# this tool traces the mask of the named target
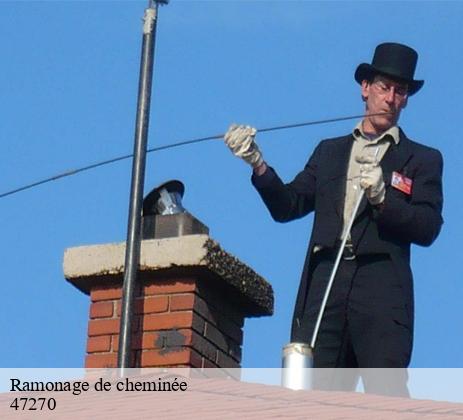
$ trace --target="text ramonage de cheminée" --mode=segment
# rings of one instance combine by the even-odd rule
[[[105,381],[101,378],[96,382],[91,384],[85,381],[50,381],[46,382],[38,381],[22,381],[16,378],[11,378],[11,384],[10,391],[31,392],[72,392],[73,395],[79,395],[83,392],[90,391],[107,391],[142,392],[169,392],[186,391],[188,386],[185,381],[180,381],[176,378],[171,379],[159,378],[153,381],[135,381],[128,378],[122,379],[116,382]]]

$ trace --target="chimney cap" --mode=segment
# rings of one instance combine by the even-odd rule
[[[143,203],[143,215],[158,214],[157,204],[161,197],[161,191],[166,190],[168,194],[173,194],[177,193],[182,199],[184,194],[185,189],[184,185],[181,181],[177,180],[170,180],[166,182],[155,188],[144,198]]]

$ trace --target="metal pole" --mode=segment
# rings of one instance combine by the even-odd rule
[[[320,326],[323,316],[324,312],[335,277],[337,272],[344,249],[354,221],[356,217],[361,202],[364,196],[364,190],[362,190],[358,198],[353,211],[339,249],[331,273],[325,292],[321,306],[318,315],[316,323],[311,340],[310,345],[311,349],[314,349]]]
[[[121,320],[119,335],[118,364],[120,376],[125,376],[127,368],[131,368],[131,338],[133,305],[135,285],[139,262],[141,241],[140,236],[141,216],[146,160],[147,137],[149,124],[150,102],[152,83],[155,39],[158,7],[158,3],[167,4],[167,0],[150,1],[144,15],[142,50],[138,94],[138,99],[133,158],[131,187],[125,260]]]

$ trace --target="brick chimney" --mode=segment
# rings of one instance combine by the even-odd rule
[[[231,368],[240,367],[244,319],[248,317],[267,316],[273,313],[273,292],[270,284],[247,266],[225,251],[205,233],[182,236],[143,240],[141,248],[140,267],[137,283],[132,343],[132,356],[136,367],[182,366],[199,368],[218,367]],[[64,273],[67,280],[84,293],[90,295],[90,304],[85,367],[90,368],[116,367],[119,332],[125,248],[125,243],[76,247],[65,250],[64,258]]]

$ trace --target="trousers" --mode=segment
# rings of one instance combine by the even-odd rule
[[[386,395],[409,396],[407,385],[407,374],[406,369],[410,361],[412,346],[412,331],[401,321],[407,316],[401,287],[392,262],[387,254],[359,256],[352,260],[341,260],[326,307],[314,348],[315,387],[321,389],[354,390],[360,376],[366,392]],[[320,255],[316,256],[311,285],[308,297],[308,317],[314,325],[334,262],[333,255],[320,250]]]

